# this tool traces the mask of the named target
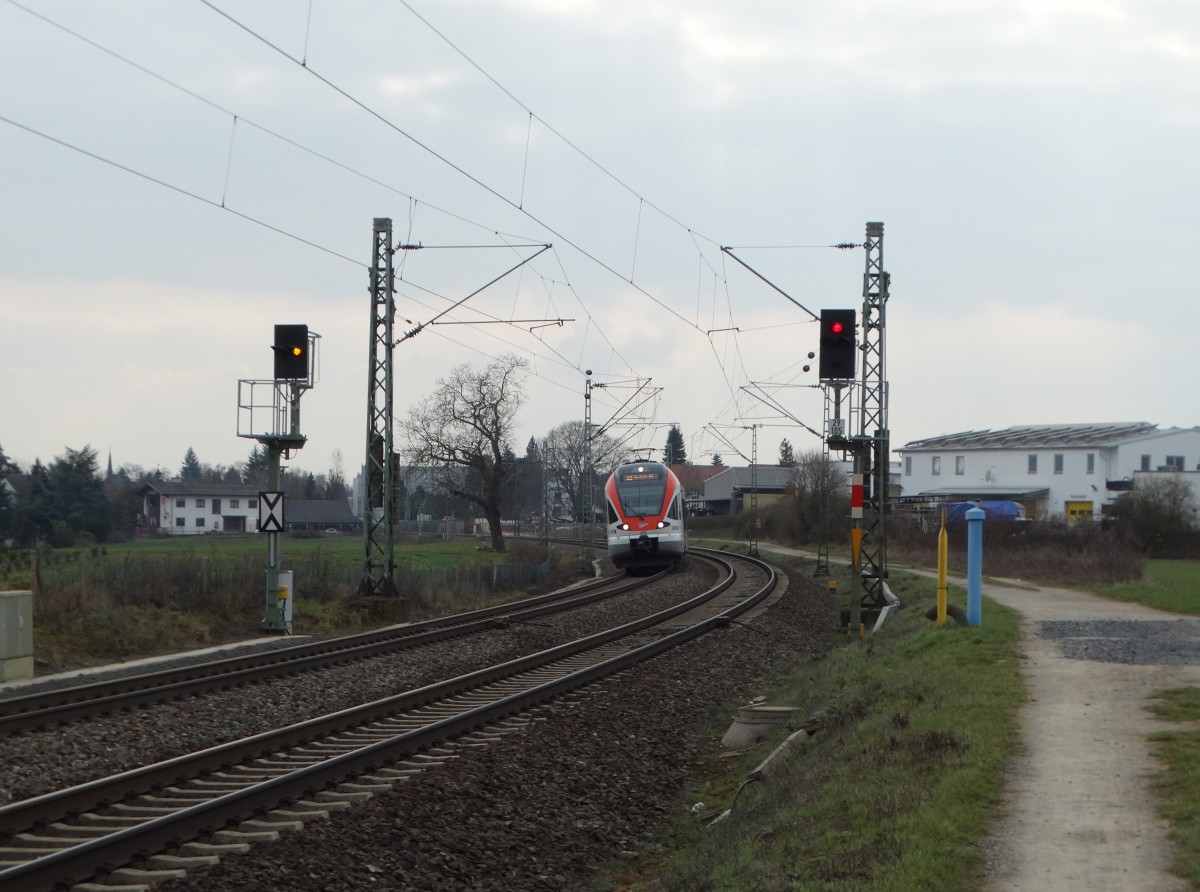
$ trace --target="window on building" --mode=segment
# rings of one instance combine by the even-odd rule
[[[200,508],[205,507],[205,498],[196,498],[195,503],[195,507]]]
[[[258,508],[258,502],[257,498],[248,499],[248,508],[253,509]]]
[[[941,456],[933,456],[931,459],[931,473],[935,476],[940,475],[941,469]]]
[[[175,525],[178,527],[184,527],[186,524],[185,518],[181,517],[177,517],[175,520]]]
[[[1151,467],[1150,463],[1151,459],[1151,455],[1141,455],[1141,464],[1140,471],[1150,471]]]
[[[955,475],[961,475],[965,474],[965,456],[955,456]]]
[[[1062,474],[1064,469],[1064,454],[1054,454],[1054,474]]]
[[[240,507],[240,499],[230,499],[230,509],[236,509]]]
[[[1165,462],[1167,467],[1173,470],[1180,471],[1184,470],[1184,456],[1166,456]]]
[[[1086,456],[1086,474],[1095,474],[1095,453],[1088,453]]]
[[[205,527],[206,521],[204,517],[200,517],[196,519],[196,527]]]
[[[180,498],[176,500],[176,508],[186,508],[186,503],[185,499]]]
[[[1037,474],[1037,454],[1029,454],[1027,458],[1027,472],[1030,474]]]
[[[912,456],[906,456],[904,462],[904,476],[911,476],[912,472]]]

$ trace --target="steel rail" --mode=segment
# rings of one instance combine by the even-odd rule
[[[27,863],[0,870],[0,889],[44,890],[144,857],[147,852],[178,845],[181,840],[211,834],[215,828],[251,818],[270,803],[285,803],[429,747],[450,737],[470,732],[537,705],[718,628],[763,600],[775,586],[775,573],[764,561],[738,556],[765,570],[766,583],[746,598],[689,626],[567,673],[553,680],[540,683],[377,742],[122,830],[45,855]],[[706,556],[724,565],[728,576],[703,594],[668,609],[613,629],[488,669],[263,734],[0,808],[0,831],[12,835],[103,804],[180,781],[180,777],[230,765],[272,753],[293,744],[356,727],[370,721],[560,661],[572,659],[695,610],[727,590],[738,576],[725,555],[713,552]]]
[[[626,592],[660,578],[656,576],[643,579],[611,578],[514,602],[393,627],[251,655],[216,660],[123,678],[0,700],[0,736],[124,710],[169,699],[180,699],[212,691],[363,659],[494,628],[498,619],[517,623],[575,608]]]

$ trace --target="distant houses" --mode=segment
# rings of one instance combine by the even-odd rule
[[[143,503],[141,527],[149,535],[198,535],[212,533],[236,533],[257,532],[259,525],[260,487],[237,484],[205,484],[171,480],[144,484],[141,492]],[[284,499],[284,528],[286,532],[307,531],[361,532],[361,519],[355,516],[346,500],[314,500]]]

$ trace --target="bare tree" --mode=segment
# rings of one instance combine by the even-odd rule
[[[345,499],[347,495],[347,489],[343,465],[343,458],[340,449],[334,449],[331,455],[331,465],[326,480],[324,498],[332,500],[337,499]]]
[[[590,479],[594,485],[596,472],[606,473],[617,465],[620,454],[620,444],[608,435],[593,436],[591,447],[591,468],[587,467],[587,447],[583,420],[565,422],[552,429],[540,443],[540,454],[549,483],[570,496],[574,507],[573,512],[576,518],[586,520],[580,516],[583,487]]]
[[[798,535],[812,541],[827,540],[833,513],[840,517],[843,513],[841,505],[836,503],[839,496],[844,496],[847,490],[847,479],[842,469],[825,454],[818,450],[808,450],[798,457],[792,475],[792,486],[795,503],[795,521]]]
[[[447,378],[437,380],[434,392],[409,409],[407,418],[397,425],[407,442],[406,452],[411,465],[432,468],[438,486],[448,493],[477,504],[489,523],[492,545],[496,551],[505,551],[501,525],[501,509],[506,480],[513,472],[511,442],[516,415],[524,401],[523,375],[529,363],[509,353],[479,371],[474,371],[466,364],[456,367]]]

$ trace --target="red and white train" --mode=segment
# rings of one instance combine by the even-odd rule
[[[684,492],[678,477],[662,462],[645,460],[621,464],[610,476],[605,485],[608,526],[608,552],[615,565],[628,570],[660,568],[677,564],[687,551],[687,534],[684,519]]]

